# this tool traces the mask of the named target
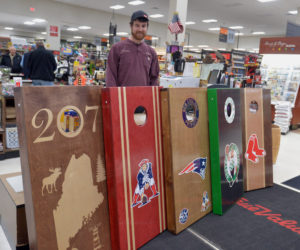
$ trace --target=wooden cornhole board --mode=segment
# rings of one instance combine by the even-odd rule
[[[233,205],[243,194],[243,174],[242,127],[241,114],[240,89],[208,89],[208,100],[209,122],[210,147],[211,163],[212,198],[213,200],[213,213],[221,215]]]
[[[119,88],[110,88],[104,89],[102,93],[105,146],[108,192],[112,245],[112,249],[135,249],[140,247],[166,229],[164,187],[161,130],[160,103],[159,87],[121,87]],[[138,111],[135,116],[136,109]]]
[[[247,191],[258,189],[273,185],[273,175],[272,152],[272,131],[270,94],[270,90],[246,88],[241,90],[241,98],[243,110],[242,114],[243,128],[243,148],[244,156],[243,154],[244,190]]]
[[[110,241],[106,179],[105,173],[101,105],[101,87],[61,86],[57,87],[23,87],[15,89],[15,97],[19,138],[20,142],[21,164],[23,177],[26,212],[30,249],[47,250],[64,249],[110,249]]]
[[[188,88],[174,89],[170,88],[161,91],[163,130],[164,159],[166,191],[167,223],[168,230],[177,234],[207,214],[211,212],[212,208],[211,193],[210,166],[207,101],[207,90],[198,88]]]

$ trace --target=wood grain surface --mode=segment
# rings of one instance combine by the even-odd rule
[[[105,173],[101,105],[101,87],[58,86],[56,87],[22,87],[16,89],[15,94],[22,169],[30,249],[54,249],[110,249],[110,241],[106,179]],[[72,118],[71,112],[75,111],[77,116]]]
[[[198,88],[185,88],[175,89],[170,88],[161,92],[163,127],[164,162],[165,168],[166,192],[168,230],[177,234],[207,214],[212,210],[211,200],[210,164],[209,147],[208,124],[207,95],[207,90]],[[197,103],[197,107],[199,114],[193,127],[189,127],[185,124],[183,116],[186,115],[184,105],[190,97]],[[205,176],[201,176],[196,171],[181,173],[190,163],[201,157],[206,163],[206,167],[204,168]],[[180,222],[180,215],[184,209],[187,209],[188,215],[184,223]],[[203,203],[203,194],[205,200],[206,192],[209,198]]]

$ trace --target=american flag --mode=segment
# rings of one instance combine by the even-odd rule
[[[181,23],[177,12],[175,13],[174,14],[171,22],[168,26],[168,28],[172,34],[175,34],[182,33],[184,29],[182,23]]]

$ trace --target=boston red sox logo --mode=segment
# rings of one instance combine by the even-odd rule
[[[245,158],[255,163],[258,163],[259,161],[258,157],[262,157],[266,155],[266,153],[264,149],[263,148],[259,148],[257,135],[256,134],[252,134],[249,139],[248,142],[246,151],[245,156]]]
[[[137,176],[137,184],[134,195],[132,207],[139,205],[138,208],[139,208],[145,205],[150,202],[153,198],[159,195],[159,192],[157,192],[155,183],[152,170],[152,164],[148,159],[144,159],[138,164],[140,169]],[[151,191],[148,191],[148,190],[150,186]],[[150,196],[150,198],[147,197]]]

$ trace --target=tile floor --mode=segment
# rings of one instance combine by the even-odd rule
[[[286,135],[281,135],[281,141],[279,153],[277,160],[276,165],[274,165],[274,183],[280,184],[281,183],[296,176],[300,175],[300,164],[298,159],[297,161],[297,156],[300,155],[300,129],[290,132]],[[4,174],[8,173],[21,171],[20,162],[20,158],[7,159],[9,160],[0,161],[0,174]],[[0,228],[0,250],[11,250],[9,245],[4,234],[1,225]]]

